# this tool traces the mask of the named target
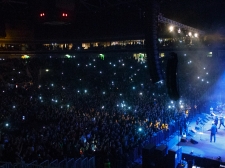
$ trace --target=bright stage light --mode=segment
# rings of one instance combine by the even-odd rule
[[[192,32],[189,32],[188,35],[191,36],[192,36]]]
[[[46,16],[45,15],[45,13],[40,13],[40,17]]]
[[[64,17],[67,17],[69,15],[66,13],[62,13],[63,18]]]
[[[198,35],[197,32],[196,34],[195,32],[194,37],[196,37],[197,39]]]
[[[174,27],[172,26],[171,27],[170,25],[169,30],[171,33],[174,29]]]
[[[178,33],[181,33],[180,27],[178,30]]]

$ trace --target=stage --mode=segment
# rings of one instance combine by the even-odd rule
[[[177,141],[176,145],[172,147],[169,146],[169,148],[176,148],[176,146],[182,146],[182,150],[183,156],[187,154],[188,155],[196,156],[202,158],[206,158],[222,162],[225,162],[225,129],[222,125],[220,129],[216,129],[218,130],[216,136],[216,140],[215,144],[214,141],[210,142],[210,134],[211,132],[209,131],[214,120],[214,118],[208,114],[203,113],[197,115],[193,118],[192,118],[188,127],[188,133],[186,134],[186,138],[181,138],[183,137],[178,135],[177,134],[177,138],[175,138],[171,141]],[[197,126],[195,121],[199,118],[203,119],[202,120]],[[216,127],[219,127],[219,123],[218,126]]]
[[[179,147],[182,147],[182,160],[185,160],[188,164],[188,168],[192,168],[192,164],[198,166],[198,168],[214,168],[221,167],[217,165],[225,165],[225,129],[222,125],[220,129],[217,129],[218,131],[216,135],[216,140],[215,144],[214,141],[210,142],[210,129],[214,120],[214,117],[209,115],[211,113],[202,113],[196,115],[190,119],[190,117],[188,121],[189,121],[188,130],[185,138],[180,135],[180,131],[175,132],[173,136],[172,135],[169,141],[164,141],[160,144],[157,145],[166,145],[168,146],[168,150],[172,150],[175,151],[179,149]],[[136,166],[133,167],[135,168],[140,168],[142,165],[142,157],[135,161]],[[201,120],[197,126],[196,124],[196,120],[200,118]],[[183,139],[185,139],[185,142],[182,142]],[[193,143],[193,142],[197,142],[198,143]],[[220,114],[216,114],[219,115],[220,117]],[[219,123],[218,126],[216,127],[219,127]]]

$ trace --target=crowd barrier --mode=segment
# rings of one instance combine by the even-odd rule
[[[34,161],[28,164],[26,163],[19,163],[13,164],[9,162],[0,162],[0,168],[96,168],[95,161],[95,157],[88,158],[86,157],[81,157],[83,158],[73,159],[75,158],[65,159],[59,162],[57,159],[51,162],[48,161],[50,160],[46,160],[38,164],[37,161]]]
[[[129,153],[128,154],[128,159],[125,155],[124,158],[119,157],[117,158],[112,158],[110,159],[111,165],[112,168],[120,168],[129,167],[133,167],[135,162],[136,161],[141,158],[142,154],[142,148],[147,145],[149,144],[153,144],[158,145],[164,143],[164,144],[172,138],[174,137],[179,127],[178,128],[178,124],[175,123],[175,124],[169,126],[169,129],[160,130],[159,132],[155,133],[151,136],[150,136],[143,142],[138,146],[134,148],[130,149]],[[99,167],[103,165],[103,163],[99,166]],[[103,162],[105,161],[100,161]]]
[[[46,159],[46,161],[44,161],[38,165],[42,166],[40,167],[46,167],[50,164],[48,159],[47,161]]]
[[[128,152],[129,157],[128,160],[122,160],[120,159],[112,160],[112,165],[114,165],[114,168],[121,168],[128,167],[126,166],[130,164],[128,163],[133,163],[137,160],[142,156],[142,148],[147,145],[149,144],[153,144],[157,145],[168,142],[169,140],[175,136],[175,132],[176,133],[178,129],[179,131],[179,126],[177,123],[173,123],[175,124],[169,125],[169,129],[160,130],[159,132],[155,133],[151,136],[150,136],[140,145],[130,150],[129,154]]]
[[[0,168],[11,168],[12,164],[13,163],[7,162],[0,162]]]
[[[60,164],[58,164],[60,168],[67,168],[67,159],[65,159],[60,162],[58,163]]]
[[[70,159],[67,161],[67,168],[73,168],[74,164],[74,158]]]

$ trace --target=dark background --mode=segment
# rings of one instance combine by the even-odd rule
[[[224,13],[225,5],[225,1],[223,0],[167,0],[169,1],[164,0],[161,4],[161,10],[164,15],[169,18],[188,25],[194,27],[199,28],[205,30],[217,29],[223,27],[224,27],[225,21],[224,16],[225,18],[225,11]]]
[[[63,1],[66,5],[61,8],[57,5],[62,0],[30,0],[6,1],[0,0],[0,17],[1,23],[5,22],[9,23],[11,27],[17,27],[17,23],[25,20],[28,27],[34,30],[36,37],[45,37],[50,38],[53,36],[61,37],[86,38],[92,37],[121,36],[136,35],[143,34],[144,30],[145,0],[65,0]],[[213,32],[218,32],[224,34],[225,14],[224,10],[225,8],[225,0],[156,0],[159,4],[159,12],[165,17],[187,25],[196,28],[212,33]],[[40,19],[39,15],[42,11],[50,13],[51,17],[47,18],[46,20]],[[68,20],[63,20],[57,13],[65,11],[69,14]],[[47,21],[51,23],[54,21],[62,21],[67,24],[56,24],[44,25],[43,23]]]

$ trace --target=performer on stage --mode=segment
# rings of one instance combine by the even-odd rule
[[[219,130],[222,124],[225,128],[224,121],[224,117],[222,115],[219,120],[220,122],[219,128],[218,128]]]
[[[210,142],[212,142],[212,138],[214,138],[214,143],[216,140],[216,136],[217,128],[214,122],[213,122],[210,130],[211,132],[210,138]]]
[[[214,122],[214,123],[216,126],[217,128],[218,122],[218,116],[216,116]]]

